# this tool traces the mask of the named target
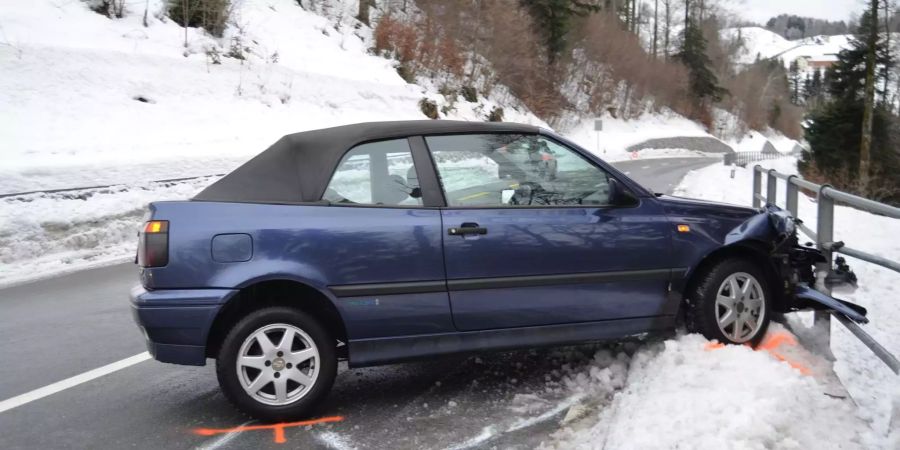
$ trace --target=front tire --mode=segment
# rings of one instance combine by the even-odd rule
[[[745,259],[726,259],[714,265],[698,275],[698,281],[688,295],[688,305],[686,313],[688,331],[702,333],[706,338],[724,343],[757,345],[765,335],[771,316],[771,298],[763,271],[757,264]]]
[[[240,409],[254,417],[269,421],[290,420],[304,417],[328,393],[335,379],[337,368],[335,341],[325,329],[312,317],[301,311],[286,307],[268,307],[253,312],[233,326],[224,340],[217,358],[216,372],[221,389],[227,398]]]

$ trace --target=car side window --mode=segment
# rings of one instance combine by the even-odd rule
[[[417,175],[407,139],[397,139],[359,145],[346,153],[338,165],[323,195],[323,199],[332,203],[353,205],[419,206],[423,204]]]
[[[454,135],[425,137],[436,166],[449,206],[486,206],[509,207],[536,206],[607,206],[610,202],[610,178],[606,171],[596,166],[573,150],[541,136],[514,134],[483,134],[479,135]]]

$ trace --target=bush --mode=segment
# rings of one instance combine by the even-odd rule
[[[497,106],[492,109],[487,118],[488,122],[503,122],[504,112],[503,108]]]
[[[200,27],[204,29],[213,36],[222,37],[231,12],[231,5],[229,0],[169,0],[168,5],[168,15],[175,22],[184,27]]]
[[[396,70],[399,76],[405,81],[410,84],[415,83],[415,74],[407,65],[401,64],[396,68]]]
[[[110,18],[120,18],[124,17],[125,9],[125,0],[87,0],[88,5],[91,10]]]
[[[472,85],[466,85],[461,88],[460,93],[463,98],[468,102],[472,103],[477,102],[477,91]]]
[[[439,117],[437,104],[433,101],[426,98],[422,98],[418,104],[423,114],[427,117],[431,119],[438,119]]]

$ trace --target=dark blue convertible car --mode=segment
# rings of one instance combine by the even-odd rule
[[[813,264],[824,261],[816,250],[798,245],[792,217],[774,207],[762,210],[664,196],[650,192],[592,154],[546,130],[520,124],[437,121],[414,121],[357,124],[289,135],[188,201],[154,202],[139,237],[140,285],[131,292],[134,315],[156,360],[198,366],[215,357],[220,385],[229,400],[256,417],[275,420],[303,416],[330,390],[341,358],[353,368],[448,354],[575,343],[672,330],[678,324],[724,343],[753,343],[761,339],[773,314],[808,308],[827,308],[864,322],[864,311],[808,289],[814,279]]]

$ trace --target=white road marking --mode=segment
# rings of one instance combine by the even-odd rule
[[[226,445],[236,438],[240,435],[240,431],[232,431],[227,433],[226,433],[212,441],[198,447],[198,450],[214,450],[222,447]],[[255,422],[255,420],[250,420],[240,425],[238,428],[244,427],[249,425]]]
[[[95,379],[126,368],[147,360],[151,358],[148,352],[144,352],[109,364],[60,381],[31,391],[2,401],[0,404],[0,413],[4,412],[51,395]]]
[[[648,165],[646,166],[642,166],[639,168],[644,169],[648,169],[651,167]]]

